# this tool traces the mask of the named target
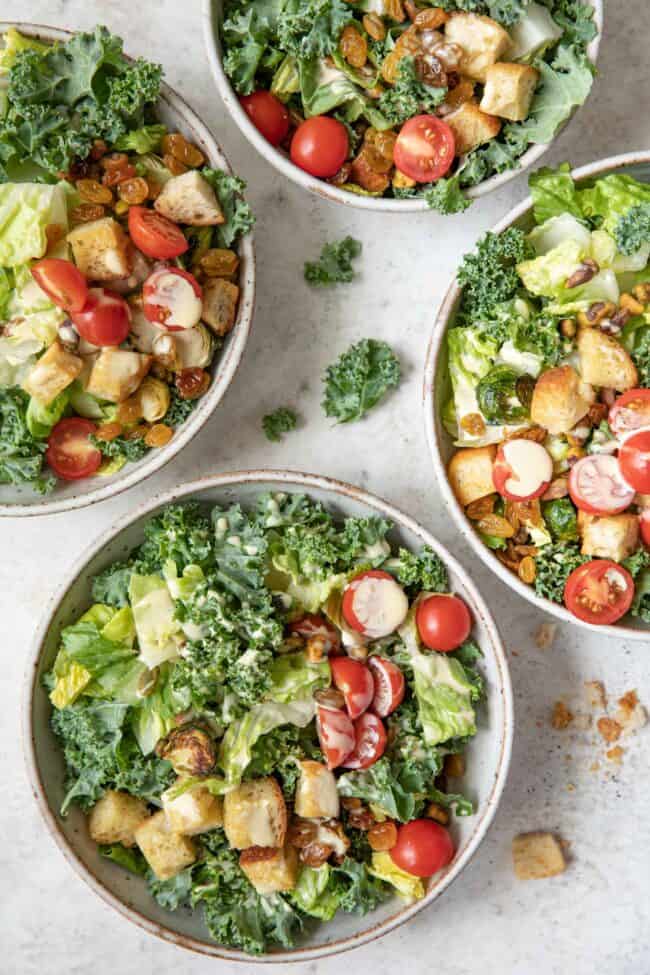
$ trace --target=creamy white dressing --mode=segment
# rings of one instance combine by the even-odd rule
[[[168,313],[165,319],[165,325],[184,329],[193,327],[200,321],[202,310],[202,300],[196,293],[191,283],[181,276],[170,271],[157,272],[154,283],[155,289],[154,293],[147,297],[146,302],[159,305],[167,309]]]
[[[553,472],[553,465],[551,457],[541,444],[526,439],[517,439],[506,442],[503,446],[503,453],[506,461],[511,468],[513,473],[505,482],[505,488],[510,494],[523,498],[535,493],[541,485],[551,480]]]
[[[354,593],[353,604],[354,614],[363,628],[365,635],[371,639],[377,639],[388,635],[396,630],[404,621],[408,612],[408,601],[403,589],[392,579],[365,577],[350,583]]]

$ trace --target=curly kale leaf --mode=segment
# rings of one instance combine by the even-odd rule
[[[462,212],[471,205],[471,201],[466,197],[461,188],[461,172],[453,176],[441,179],[430,185],[425,191],[424,196],[429,208],[437,211],[444,215],[449,215]]]
[[[499,234],[488,232],[479,242],[475,251],[465,256],[456,277],[463,290],[461,313],[466,321],[490,319],[496,306],[513,298],[521,286],[515,265],[526,259],[533,256],[533,250],[523,231],[515,227],[511,227]]]
[[[265,435],[269,441],[276,442],[280,442],[283,438],[284,434],[295,429],[297,425],[297,415],[292,409],[285,407],[280,407],[271,413],[264,416],[262,421],[262,425]]]
[[[322,58],[329,55],[336,49],[342,29],[352,18],[350,7],[342,0],[287,0],[278,18],[277,25],[277,35],[279,45],[283,51],[300,59]]]
[[[581,46],[587,45],[597,35],[597,28],[594,18],[594,6],[590,3],[586,3],[581,0],[540,0],[543,4],[549,8],[554,20],[564,31],[563,40],[570,44]]]
[[[369,873],[365,864],[352,859],[348,855],[341,865],[332,868],[334,886],[338,895],[340,908],[349,913],[364,915],[374,910],[382,903],[391,897],[393,892],[389,886]]]
[[[123,608],[129,604],[128,594],[131,575],[138,570],[135,561],[114,563],[94,577],[92,584],[92,597],[95,602],[105,604],[119,608]]]
[[[152,571],[160,573],[167,560],[174,561],[179,571],[189,564],[203,565],[212,554],[213,544],[213,534],[209,520],[203,513],[200,504],[193,502],[183,504],[169,505],[158,515],[148,521],[144,529],[145,540],[137,553],[138,559]]]
[[[46,443],[35,439],[29,431],[26,418],[29,396],[19,388],[0,389],[0,483],[19,485],[28,483],[41,493],[45,493],[53,489],[56,479],[51,475],[42,473]]]
[[[226,221],[213,229],[213,246],[228,249],[239,239],[249,233],[255,222],[251,208],[243,196],[246,186],[245,181],[224,171],[210,168],[203,168],[200,173],[208,181],[215,191]]]
[[[332,365],[325,371],[325,394],[322,405],[326,416],[335,418],[342,423],[361,419],[371,408],[375,406],[390,389],[398,386],[401,378],[400,361],[386,342],[369,339],[364,339],[351,347]]]
[[[624,215],[619,218],[615,228],[614,235],[618,249],[622,254],[627,255],[633,254],[650,241],[650,204],[635,205]]]
[[[553,544],[549,544],[542,547],[535,558],[536,568],[536,576],[534,586],[537,595],[561,604],[563,600],[565,584],[570,574],[581,565],[589,561],[588,557],[581,555],[578,543],[573,541],[564,541]]]
[[[436,5],[447,11],[461,11],[487,15],[498,22],[506,26],[512,26],[520,20],[524,13],[529,0],[440,0],[436,0]]]
[[[399,582],[413,591],[419,591],[423,590],[432,592],[445,593],[449,591],[449,582],[446,567],[440,558],[430,547],[425,545],[417,554],[413,553],[406,549],[400,548],[398,562],[392,567]]]
[[[423,113],[433,113],[436,108],[445,98],[447,91],[447,87],[433,87],[422,82],[419,77],[416,70],[414,57],[405,57],[399,63],[397,80],[383,94],[379,100],[378,105],[380,111],[392,125],[400,125],[416,115]]]
[[[260,737],[253,747],[251,760],[245,772],[245,778],[256,778],[274,774],[279,776],[286,799],[292,802],[300,772],[299,762],[305,760],[324,761],[315,732],[315,727],[313,723],[302,729],[294,725],[281,726]]]
[[[315,262],[305,262],[304,269],[305,280],[311,285],[321,287],[341,283],[350,283],[355,276],[352,260],[360,256],[362,248],[361,243],[348,235],[341,241],[330,243],[326,243],[322,249],[319,260]]]
[[[635,583],[635,590],[633,602],[630,611],[632,615],[640,618],[650,623],[650,553],[645,549],[640,549],[621,563],[631,573]]]
[[[128,439],[121,435],[110,441],[99,439],[92,434],[89,439],[91,443],[99,449],[104,457],[113,459],[122,458],[129,462],[136,462],[142,459],[148,452],[150,448],[146,444],[142,437],[138,438]]]
[[[198,404],[198,400],[189,400],[181,398],[176,389],[173,386],[170,390],[171,396],[170,405],[164,418],[164,423],[172,427],[176,428],[184,423],[189,417]]]

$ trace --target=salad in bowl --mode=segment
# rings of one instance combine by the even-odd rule
[[[225,955],[318,951],[350,946],[409,916],[451,882],[487,829],[503,784],[511,733],[509,685],[499,637],[458,566],[413,532],[405,516],[349,487],[297,474],[265,473],[213,478],[217,489],[189,485],[168,503],[157,502],[86,564],[48,628],[31,686],[30,718],[34,779],[57,840],[100,881],[102,896],[137,906],[129,916],[187,936],[186,945]],[[369,925],[362,920],[370,911],[380,916]]]
[[[482,552],[490,551],[524,591],[529,586],[540,599],[565,606],[569,617],[591,625],[609,626],[629,614],[640,621],[650,622],[650,508],[650,362],[650,186],[646,171],[625,171],[625,158],[571,174],[568,165],[540,171],[529,178],[532,199],[479,242],[476,252],[465,257],[442,314],[452,319],[445,336],[440,338],[437,365],[439,418],[452,442],[445,471],[456,502],[476,533]],[[447,367],[451,385],[445,389],[442,375]]]
[[[27,503],[55,490],[54,507],[66,484],[107,478],[169,444],[212,385],[212,367],[233,327],[248,311],[239,307],[242,279],[240,240],[250,229],[253,217],[241,194],[244,185],[218,164],[211,150],[167,123],[183,116],[161,88],[162,68],[142,59],[126,59],[121,40],[101,27],[52,42],[8,29],[0,56],[0,499],[14,500],[16,490]]]
[[[420,209],[427,206],[446,214],[464,211],[472,197],[498,185],[512,171],[535,160],[591,90],[601,17],[600,5],[574,0],[442,0],[438,3],[427,0],[271,0],[262,4],[245,0],[206,1],[209,52],[224,101],[261,152],[291,178],[331,199],[382,209]]]

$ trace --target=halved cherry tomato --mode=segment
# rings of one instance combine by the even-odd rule
[[[408,612],[408,600],[403,590],[390,574],[382,570],[368,570],[355,577],[345,588],[342,601],[342,613],[345,621],[350,628],[372,639],[377,639],[392,633],[402,624]]]
[[[353,721],[366,711],[372,701],[374,694],[374,684],[372,674],[363,663],[346,656],[332,658],[330,665],[333,683],[344,695],[347,712]]]
[[[453,842],[447,829],[430,819],[416,819],[399,827],[396,845],[389,852],[390,857],[399,868],[415,876],[429,878],[452,861],[455,851]]]
[[[305,614],[304,616],[289,623],[288,628],[289,632],[308,640],[315,637],[323,640],[323,652],[327,655],[337,653],[340,649],[340,633],[333,624],[323,616],[318,614]]]
[[[78,417],[69,417],[61,420],[53,426],[48,439],[45,459],[57,476],[66,480],[78,480],[94,474],[102,463],[102,452],[90,443],[89,436],[97,430],[96,424],[89,420]]]
[[[179,226],[154,210],[141,206],[131,206],[128,213],[128,227],[131,238],[136,247],[149,257],[161,260],[167,260],[175,258],[186,252],[189,247],[189,243]]]
[[[119,295],[104,288],[91,288],[88,292],[87,302],[81,312],[71,312],[70,317],[79,335],[88,342],[98,346],[116,346],[125,340],[129,333],[131,325],[131,315],[128,303]]]
[[[615,436],[619,437],[643,427],[650,427],[650,389],[642,388],[636,388],[627,391],[617,398],[609,412],[608,421],[610,427]]]
[[[88,285],[84,276],[74,264],[67,260],[52,258],[44,258],[32,266],[31,272],[38,285],[48,296],[55,305],[69,312],[81,311],[85,304],[88,296]]]
[[[640,530],[642,541],[646,546],[650,547],[650,509],[645,509],[640,516]]]
[[[170,266],[159,268],[148,277],[143,286],[143,310],[146,317],[151,322],[164,325],[168,331],[180,331],[194,327],[200,320],[202,312],[202,290],[196,278],[190,273],[182,269]]]
[[[327,116],[315,116],[303,122],[297,129],[291,141],[290,154],[292,163],[314,176],[324,179],[334,176],[341,168],[347,159],[349,151],[349,142],[347,130],[341,122]]]
[[[588,514],[601,515],[613,515],[623,511],[633,502],[635,491],[622,477],[618,459],[614,455],[602,454],[593,454],[580,459],[572,468],[569,477],[569,492],[574,505]]]
[[[368,666],[372,674],[374,685],[374,694],[371,705],[371,710],[381,718],[385,718],[395,711],[402,702],[405,694],[405,678],[399,667],[386,658],[374,655],[368,659]]]
[[[416,624],[421,640],[427,648],[440,652],[450,652],[460,646],[469,636],[472,624],[470,612],[464,601],[459,596],[440,594],[434,594],[423,599],[418,603],[416,614]]]
[[[628,612],[634,597],[634,582],[632,576],[622,565],[607,559],[596,559],[576,568],[569,576],[565,585],[564,596],[565,606],[579,619],[592,624],[613,624]]]
[[[494,486],[501,496],[511,501],[527,501],[541,497],[546,491],[553,476],[553,463],[549,454],[541,444],[521,438],[515,438],[500,445],[494,462],[492,475]]]
[[[417,115],[410,119],[402,126],[394,148],[394,161],[398,170],[414,180],[424,183],[437,180],[448,172],[453,162],[455,154],[455,139],[453,131],[448,124],[434,115]]]
[[[317,707],[316,724],[320,746],[326,759],[327,767],[331,770],[339,767],[355,748],[355,730],[351,719],[343,710],[321,707]]]
[[[374,714],[366,712],[354,722],[355,742],[353,750],[342,762],[343,767],[353,769],[364,769],[369,767],[381,758],[385,750],[387,742],[386,730],[380,718]]]
[[[244,110],[260,133],[274,146],[280,145],[288,134],[290,121],[288,111],[283,103],[269,91],[259,90],[251,94],[241,97],[240,102]]]
[[[643,494],[650,494],[650,428],[627,436],[619,449],[618,460],[621,474],[625,482],[636,492]]]

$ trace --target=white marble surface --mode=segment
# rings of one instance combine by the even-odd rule
[[[38,614],[61,575],[89,539],[157,490],[204,473],[254,466],[285,466],[339,476],[387,497],[431,527],[467,566],[472,558],[442,510],[427,458],[420,404],[423,357],[436,304],[461,253],[527,191],[523,177],[454,221],[427,215],[382,217],[339,208],[309,197],[281,180],[246,144],[222,109],[204,56],[199,0],[26,0],[0,0],[0,16],[86,29],[99,20],[127,38],[129,51],[163,61],[168,81],[186,95],[222,142],[233,165],[246,178],[258,218],[258,304],[253,333],[242,368],[217,415],[188,449],[153,480],[109,503],[68,516],[0,522],[0,700],[0,795],[0,971],[5,975],[205,975],[220,965],[154,940],[105,908],[71,871],[46,834],[26,785],[18,743],[19,701],[25,654]],[[602,751],[590,736],[549,731],[548,712],[557,697],[578,691],[584,679],[603,678],[612,697],[636,686],[647,704],[650,697],[650,656],[645,646],[601,639],[561,626],[552,650],[537,650],[532,636],[544,618],[475,564],[475,577],[492,604],[510,651],[518,721],[510,779],[495,826],[470,867],[439,903],[397,932],[346,957],[294,968],[296,975],[316,971],[331,975],[347,965],[374,975],[388,975],[406,963],[417,973],[435,968],[449,975],[551,975],[555,973],[641,975],[650,972],[650,918],[648,733],[630,744],[622,768],[605,770]],[[598,81],[590,101],[547,159],[556,163],[568,157],[576,164],[648,145],[647,53],[650,19],[648,0],[611,0]],[[362,424],[336,429],[320,412],[321,372],[352,341],[364,336],[387,338],[403,357],[407,378],[396,395]],[[536,828],[557,830],[570,842],[571,864],[566,874],[550,881],[519,883],[512,874],[509,843],[517,831]],[[323,242],[347,233],[363,240],[362,275],[353,286],[323,293],[310,291],[302,279],[302,261],[317,254]],[[259,428],[262,413],[292,402],[304,417],[301,429],[280,445],[268,445]],[[602,759],[599,772],[588,770],[596,758]]]

